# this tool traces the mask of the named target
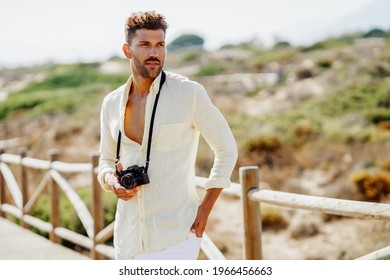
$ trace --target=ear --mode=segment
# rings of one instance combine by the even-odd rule
[[[124,43],[122,47],[122,50],[125,56],[129,59],[131,59],[131,57],[130,46],[126,43]]]

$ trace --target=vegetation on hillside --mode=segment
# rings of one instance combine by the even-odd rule
[[[366,144],[365,149],[369,150],[371,145],[381,145],[390,140],[390,46],[389,31],[380,32],[376,29],[372,32],[347,34],[336,38],[330,38],[306,47],[295,47],[286,42],[276,43],[272,49],[266,49],[253,42],[245,42],[235,45],[225,45],[220,51],[211,53],[204,51],[184,48],[167,53],[167,68],[193,69],[188,75],[195,79],[218,75],[240,73],[278,73],[278,83],[262,84],[242,93],[223,97],[226,100],[233,100],[233,109],[221,108],[235,134],[240,150],[239,164],[255,164],[269,168],[273,178],[278,178],[277,172],[284,174],[288,168],[296,168],[293,175],[299,175],[298,170],[304,167],[313,167],[317,161],[328,161],[327,167],[331,165],[330,160],[315,158],[305,160],[297,159],[298,154],[304,152],[316,154],[314,148],[321,143],[327,142],[336,149],[353,149],[354,145]],[[45,114],[78,113],[101,102],[104,95],[125,82],[128,76],[128,71],[108,71],[104,70],[107,63],[118,65],[126,65],[126,61],[118,57],[107,62],[95,63],[81,63],[66,65],[55,65],[37,69],[45,76],[41,80],[32,82],[23,88],[9,93],[8,98],[0,103],[0,120],[22,116],[33,116]],[[249,100],[252,107],[285,91],[285,98],[296,99],[290,109],[264,114],[260,109],[258,115],[248,114],[246,110],[238,109],[238,105]],[[305,83],[310,80],[321,86],[323,93],[317,96],[298,97],[308,87]],[[181,44],[188,42],[204,44],[197,36],[182,36],[174,41]],[[210,158],[200,154],[198,162],[200,169],[208,170]],[[213,90],[207,88],[211,97],[215,97]],[[265,179],[273,181],[264,171]],[[277,106],[280,101],[276,101],[269,106]],[[222,81],[219,87],[228,87]],[[300,90],[294,90],[294,86],[301,86]],[[275,184],[284,182],[276,180]],[[379,32],[381,36],[375,37]]]
[[[127,74],[107,74],[99,72],[99,63],[85,64],[87,63],[79,63],[68,65],[54,65],[45,71],[46,76],[43,81],[39,81],[31,83],[21,90],[11,93],[5,102],[0,102],[0,120],[17,115],[22,112],[29,116],[33,116],[45,114],[72,113],[81,108],[90,105],[91,102],[96,102],[97,98],[124,83],[127,78]]]

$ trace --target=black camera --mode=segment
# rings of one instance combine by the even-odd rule
[[[126,169],[121,171],[121,172],[116,171],[118,178],[119,183],[126,189],[130,189],[140,185],[148,184],[150,182],[149,179],[148,175],[144,167],[140,167],[137,165],[134,165],[130,166]]]

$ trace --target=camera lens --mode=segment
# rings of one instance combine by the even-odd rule
[[[136,186],[136,180],[131,176],[132,174],[128,173],[130,174],[125,174],[121,179],[120,181],[121,185],[127,189],[130,189]]]

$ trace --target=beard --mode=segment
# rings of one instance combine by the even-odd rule
[[[160,74],[162,70],[163,64],[159,59],[155,58],[150,58],[145,60],[144,63],[149,62],[156,61],[160,63],[158,67],[157,66],[155,70],[151,70],[147,69],[141,61],[135,57],[133,57],[132,60],[134,66],[138,73],[145,78],[155,78]]]

